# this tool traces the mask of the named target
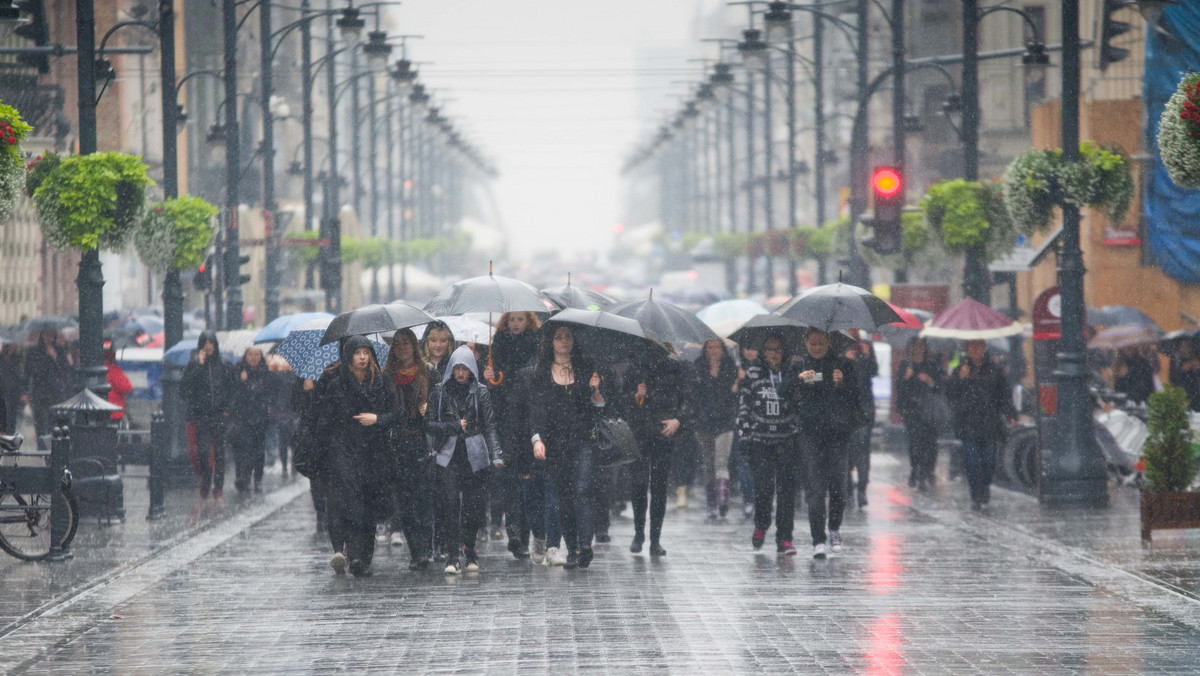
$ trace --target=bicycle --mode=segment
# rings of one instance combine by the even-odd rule
[[[51,531],[52,495],[48,493],[32,493],[20,491],[16,484],[0,484],[0,549],[21,560],[34,561],[45,559],[51,553]],[[67,470],[59,482],[61,495],[68,514],[68,528],[59,545],[65,549],[75,537],[79,521],[79,502],[71,487],[71,474]],[[9,436],[0,434],[0,459],[11,457],[42,457],[49,463],[49,452],[19,452],[24,438],[19,434]]]

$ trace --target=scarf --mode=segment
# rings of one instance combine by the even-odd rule
[[[393,378],[394,383],[399,386],[402,386],[410,384],[414,381],[420,367],[420,364],[414,364],[406,369],[398,369]]]

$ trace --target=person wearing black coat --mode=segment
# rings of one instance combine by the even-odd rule
[[[829,334],[811,327],[806,332],[805,343],[808,354],[793,367],[790,390],[798,415],[801,449],[808,473],[806,497],[814,558],[824,558],[829,551],[839,552],[843,545],[840,529],[845,507],[848,454],[847,443],[852,432],[870,421],[862,410],[858,379],[853,361],[831,351]]]
[[[648,506],[650,521],[650,556],[663,556],[667,554],[660,541],[665,512],[673,439],[685,419],[682,365],[665,356],[640,355],[629,367],[623,384],[620,405],[637,441],[641,457],[629,466],[632,483],[631,500],[636,531],[629,550],[635,554],[641,551],[645,540],[645,525]]]
[[[207,496],[211,487],[215,498],[223,497],[226,430],[237,389],[233,368],[221,355],[216,334],[206,330],[199,337],[196,351],[185,368],[181,383],[181,394],[186,403],[186,421],[193,426],[196,440],[196,455],[193,459],[194,468],[200,476],[202,496]]]
[[[722,341],[714,339],[705,342],[702,354],[693,362],[692,378],[687,387],[693,413],[693,428],[700,451],[705,473],[707,518],[709,522],[725,517],[728,508],[729,462],[738,410],[738,368],[732,357],[726,353]]]
[[[954,426],[958,437],[962,440],[964,469],[968,482],[973,509],[977,511],[990,502],[990,486],[996,462],[997,446],[1006,437],[1006,422],[1010,425],[1015,423],[1016,413],[1005,375],[1002,369],[994,363],[986,351],[986,341],[973,340],[966,343],[966,357],[946,386],[954,415]]]
[[[897,410],[901,414],[908,439],[910,463],[909,486],[924,491],[935,483],[934,470],[936,466],[938,434],[945,421],[937,418],[939,411],[944,410],[943,374],[938,360],[929,354],[927,340],[917,337],[909,342],[908,349],[909,359],[899,364],[895,389]]]
[[[788,394],[791,380],[788,376],[791,357],[781,336],[771,335],[764,340],[757,357],[747,366],[745,376],[738,386],[739,401],[737,419],[740,448],[749,460],[753,473],[753,496],[755,529],[750,540],[755,550],[762,547],[771,524],[772,502],[776,502],[775,518],[777,553],[785,555],[795,555],[796,551],[792,543],[795,511],[794,505],[800,456],[796,441],[798,430],[795,406]]]
[[[529,558],[529,529],[522,500],[521,477],[528,477],[532,470],[532,453],[525,450],[529,447],[528,416],[517,415],[522,403],[516,400],[522,395],[522,388],[514,386],[521,370],[533,364],[537,353],[539,323],[533,312],[510,312],[502,314],[497,322],[489,353],[492,362],[484,370],[484,379],[491,393],[495,407],[501,442],[507,456],[504,468],[491,473],[491,483],[489,490],[492,538],[502,537],[502,525],[508,540],[508,550],[518,559]]]
[[[69,350],[61,339],[61,335],[53,331],[44,331],[39,334],[38,344],[27,352],[25,360],[25,372],[30,403],[34,418],[36,431],[39,436],[49,434],[52,426],[52,407],[70,396],[74,366]]]
[[[252,346],[245,351],[242,361],[236,367],[235,389],[232,393],[234,402],[231,412],[231,424],[229,434],[229,441],[234,450],[235,486],[239,492],[249,491],[252,479],[255,493],[262,493],[262,484],[266,438],[273,399],[277,396],[275,391],[278,381],[266,365],[261,349]]]
[[[1127,396],[1129,401],[1135,403],[1145,403],[1155,391],[1154,377],[1156,369],[1150,362],[1139,350],[1138,346],[1131,346],[1120,349],[1113,365],[1114,383],[1114,390]]]
[[[23,407],[22,397],[25,392],[24,378],[22,376],[22,365],[21,356],[18,352],[15,345],[10,343],[0,346],[0,402],[4,407],[4,416],[0,418],[0,424],[7,433],[14,433]]]
[[[852,431],[848,440],[847,489],[853,485],[856,489],[857,504],[860,509],[868,504],[867,491],[870,474],[870,461],[871,437],[875,411],[872,380],[878,373],[878,364],[869,341],[861,340],[846,352],[845,357],[853,361],[857,380],[859,405],[869,423]],[[851,473],[857,468],[857,485],[851,483]]]
[[[478,571],[479,564],[475,546],[476,531],[483,526],[486,495],[486,469],[490,466],[503,467],[503,453],[496,424],[493,403],[487,388],[477,380],[478,371],[473,351],[467,346],[460,346],[451,356],[442,381],[430,395],[424,423],[425,432],[432,438],[435,462],[440,468],[436,493],[438,525],[443,529],[442,543],[447,549],[448,558],[445,573],[449,575]],[[460,554],[466,560],[460,563]]]
[[[529,385],[529,421],[534,459],[544,461],[558,491],[560,523],[568,552],[564,568],[588,568],[593,557],[592,543],[593,531],[592,504],[593,486],[592,444],[595,410],[606,403],[600,389],[601,379],[591,361],[584,357],[576,345],[571,328],[559,325],[552,334],[544,334]]]
[[[432,553],[432,520],[433,470],[430,449],[423,430],[423,417],[426,411],[428,396],[427,370],[420,360],[418,344],[414,334],[410,329],[402,329],[393,335],[384,374],[391,379],[395,389],[396,420],[389,436],[397,470],[394,482],[396,501],[391,525],[393,546],[398,543],[397,535],[402,532],[410,551],[409,570],[421,570],[428,567]]]
[[[327,526],[325,484],[319,461],[314,464],[309,460],[319,460],[323,450],[320,446],[321,433],[317,428],[318,419],[316,405],[316,390],[324,388],[324,384],[318,386],[319,380],[297,378],[291,397],[291,403],[297,419],[297,432],[293,439],[293,467],[296,472],[304,475],[309,479],[310,495],[316,516],[316,533],[325,533]],[[336,367],[330,367],[319,377],[327,380],[336,374]]]
[[[1176,354],[1171,359],[1169,374],[1169,380],[1171,384],[1183,388],[1187,396],[1190,410],[1195,411],[1200,411],[1200,358],[1197,354],[1195,338],[1188,337],[1179,341]]]
[[[389,516],[391,504],[391,479],[395,474],[386,433],[395,420],[394,389],[378,365],[370,342],[361,336],[351,336],[345,340],[340,361],[333,373],[320,379],[314,403],[323,458],[321,470],[325,480],[327,526],[334,553],[330,563],[336,574],[344,574],[348,562],[350,572],[357,577],[370,576],[375,543],[375,524]]]

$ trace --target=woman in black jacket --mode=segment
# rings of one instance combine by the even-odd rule
[[[1005,375],[1001,368],[994,363],[986,351],[986,341],[973,340],[966,343],[967,358],[955,372],[947,387],[954,411],[954,425],[963,447],[964,470],[967,477],[973,509],[977,511],[990,502],[990,486],[996,462],[997,446],[1006,436],[1006,422],[1010,425],[1015,423],[1016,413]]]
[[[944,395],[942,390],[943,374],[938,360],[929,354],[927,341],[919,336],[909,341],[908,350],[909,359],[901,363],[897,369],[896,400],[898,412],[902,415],[909,445],[910,467],[909,486],[924,491],[935,483],[934,471],[937,459],[937,441],[940,428],[946,421],[938,419],[939,411],[945,410]]]
[[[396,496],[391,526],[391,545],[398,545],[402,531],[410,549],[410,570],[420,570],[428,567],[432,553],[432,469],[428,444],[423,432],[423,417],[427,408],[428,392],[427,368],[420,360],[418,342],[411,329],[403,329],[394,333],[384,371],[395,388],[396,420],[389,436],[397,472],[393,484]]]
[[[319,380],[315,404],[320,441],[325,457],[320,471],[325,485],[328,529],[334,553],[330,564],[338,575],[343,574],[349,561],[349,571],[357,577],[370,576],[375,542],[375,524],[389,516],[391,500],[391,478],[395,474],[385,432],[395,420],[395,394],[392,386],[377,364],[370,342],[360,336],[352,336],[345,340],[340,363]]]
[[[234,398],[235,404],[231,411],[233,424],[230,429],[229,440],[234,449],[235,475],[235,486],[240,493],[249,490],[252,478],[255,493],[261,493],[264,467],[265,443],[272,401],[276,396],[274,391],[277,381],[267,366],[260,348],[251,346],[245,351],[241,363],[237,366]]]
[[[635,534],[630,546],[630,552],[639,553],[645,541],[645,525],[648,506],[650,521],[650,556],[663,556],[667,554],[660,541],[665,512],[673,438],[682,425],[684,407],[681,365],[665,356],[641,355],[640,360],[630,364],[623,386],[622,407],[627,413],[626,417],[636,438],[641,458],[629,465],[632,482],[631,498],[635,528]]]
[[[788,396],[790,382],[787,376],[791,357],[781,336],[771,334],[764,341],[757,357],[748,366],[738,389],[739,402],[737,420],[741,451],[749,460],[753,473],[753,495],[755,529],[752,535],[752,545],[756,550],[761,548],[771,524],[772,502],[777,502],[775,517],[777,552],[784,555],[794,555],[796,550],[792,543],[794,522],[794,505],[800,459],[799,450],[796,445],[797,421],[794,404]]]
[[[476,532],[483,525],[486,494],[486,469],[490,466],[503,467],[502,454],[491,397],[486,387],[478,382],[476,361],[469,346],[461,346],[451,355],[441,384],[431,393],[424,422],[424,430],[434,441],[435,462],[441,469],[438,473],[438,488],[436,492],[438,525],[443,529],[443,545],[449,550],[445,574],[458,574],[463,568],[459,558],[459,547],[464,558],[466,572],[477,572],[480,566],[474,544]]]
[[[196,351],[185,368],[181,384],[181,394],[186,403],[186,422],[193,427],[196,449],[193,465],[201,481],[201,496],[207,497],[211,486],[215,498],[222,499],[225,467],[225,432],[236,387],[232,366],[221,355],[216,333],[204,330],[199,337]]]
[[[523,506],[521,481],[531,475],[533,463],[529,443],[528,417],[517,414],[524,408],[518,400],[524,389],[516,386],[521,370],[533,364],[538,350],[537,331],[540,325],[533,312],[510,312],[502,314],[497,322],[490,349],[492,363],[484,369],[484,379],[489,388],[496,411],[501,443],[506,452],[505,468],[492,473],[490,491],[493,540],[501,535],[500,527],[505,526],[509,551],[518,559],[529,558],[529,528]]]
[[[805,343],[808,353],[794,368],[791,389],[799,420],[800,446],[808,470],[807,503],[814,558],[825,558],[829,550],[840,551],[843,545],[840,528],[845,507],[848,454],[847,442],[852,431],[871,421],[865,418],[861,406],[858,380],[853,362],[830,349],[830,334],[810,327],[806,332]],[[828,516],[828,537],[825,531]]]
[[[692,379],[689,386],[694,431],[702,458],[705,473],[707,518],[710,523],[726,516],[729,479],[729,461],[738,409],[738,366],[726,352],[722,341],[715,339],[705,342],[702,354],[693,362]]]
[[[568,552],[565,568],[587,568],[593,558],[591,500],[593,489],[591,456],[595,409],[605,404],[599,388],[601,380],[591,361],[585,358],[576,346],[571,328],[560,326],[550,335],[544,335],[529,386],[529,417],[534,459],[545,462],[558,492],[560,521]]]

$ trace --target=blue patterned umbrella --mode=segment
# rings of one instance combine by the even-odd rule
[[[286,359],[296,376],[307,379],[317,379],[326,368],[339,360],[339,346],[337,342],[321,345],[321,341],[329,324],[333,317],[314,319],[293,329],[276,348],[273,353]],[[386,362],[389,347],[384,342],[372,341],[376,356],[380,366]]]

